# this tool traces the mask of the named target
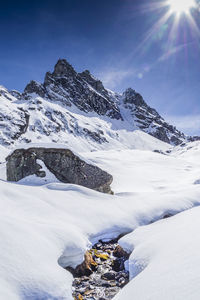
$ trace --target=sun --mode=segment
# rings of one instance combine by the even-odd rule
[[[167,4],[171,7],[170,8],[171,13],[179,14],[183,13],[187,14],[191,11],[189,10],[197,5],[196,4],[195,0],[167,0]]]

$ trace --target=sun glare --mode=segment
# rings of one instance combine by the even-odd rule
[[[163,14],[160,15],[155,23],[150,27],[141,43],[138,46],[135,51],[142,51],[142,49],[146,50],[155,41],[167,40],[167,43],[164,45],[166,54],[164,57],[167,57],[179,51],[180,47],[176,46],[182,43],[186,49],[187,45],[191,43],[191,39],[196,41],[197,39],[199,42],[200,34],[199,18],[200,12],[200,0],[147,0],[148,4],[143,6],[142,11],[144,12],[148,11],[155,14],[163,11]],[[186,28],[191,29],[186,31]]]
[[[183,13],[188,14],[190,11],[190,9],[196,6],[195,0],[168,0],[168,4],[170,8],[170,11],[173,13],[179,14]]]

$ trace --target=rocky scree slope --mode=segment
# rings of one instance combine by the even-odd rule
[[[88,70],[78,74],[71,65],[64,59],[59,59],[52,72],[47,72],[43,83],[32,81],[28,84],[22,94],[16,91],[12,91],[8,92],[5,88],[0,87],[0,99],[1,103],[0,124],[1,129],[0,136],[0,145],[11,145],[16,143],[43,142],[60,142],[64,143],[77,138],[82,139],[82,143],[96,145],[105,145],[114,141],[125,143],[120,140],[120,131],[124,130],[130,133],[137,129],[141,130],[165,142],[175,145],[180,144],[188,139],[192,140],[179,131],[173,126],[168,124],[158,113],[156,110],[147,105],[141,95],[131,88],[127,89],[122,95],[113,92],[105,88],[100,80],[93,77]]]

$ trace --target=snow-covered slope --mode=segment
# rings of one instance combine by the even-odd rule
[[[136,93],[133,89],[129,88],[121,95],[105,89],[101,81],[93,77],[88,70],[78,74],[66,60],[60,60],[56,64],[53,73],[47,72],[43,84],[32,81],[28,84],[22,94],[15,91],[8,92],[4,87],[0,87],[0,105],[1,109],[0,118],[0,145],[9,146],[32,142],[42,142],[65,143],[72,146],[79,144],[78,150],[110,149],[115,147],[122,148],[132,148],[135,142],[133,132],[136,130],[140,130],[153,136],[164,142],[176,145],[181,143],[186,140],[186,136],[180,132],[173,126],[167,124],[161,116],[155,110],[148,106],[140,94]]]
[[[88,70],[78,74],[66,60],[59,60],[52,73],[48,71],[43,84],[31,81],[22,94],[0,87],[0,238],[1,242],[0,255],[0,298],[8,300],[72,300],[71,285],[73,276],[63,268],[69,266],[74,267],[82,261],[85,251],[95,242],[102,238],[113,238],[125,233],[128,234],[119,241],[126,249],[133,251],[128,264],[132,280],[115,298],[121,300],[134,298],[144,300],[199,299],[200,290],[198,272],[200,265],[197,250],[200,243],[198,235],[199,220],[198,216],[200,201],[200,142],[196,140],[190,143],[185,143],[189,138],[164,121],[156,111],[148,106],[142,97],[132,89],[128,89],[121,95],[104,88],[102,82],[92,76]],[[6,174],[5,157],[17,147],[29,148],[34,145],[44,147],[60,147],[69,148],[88,162],[96,165],[112,174],[114,179],[111,187],[115,195],[108,195],[70,184],[61,184],[47,169],[41,161],[42,168],[46,171],[46,178],[38,178],[33,175],[17,183],[6,183]],[[164,217],[168,217],[178,213],[182,214],[160,221]]]
[[[129,128],[130,126],[127,121],[113,120],[105,116],[101,117],[94,113],[86,113],[81,111],[73,105],[70,109],[65,107],[61,107],[59,103],[53,102],[37,96],[38,95],[32,96],[32,98],[26,101],[17,101],[17,109],[21,113],[22,110],[27,112],[29,116],[27,128],[25,133],[19,137],[17,141],[13,140],[9,135],[7,139],[7,144],[11,143],[10,148],[14,148],[18,145],[21,145],[33,143],[61,143],[66,145],[66,147],[72,147],[74,150],[79,152],[92,150],[117,148],[121,149],[128,148],[135,148],[140,144],[146,144],[147,148],[156,149],[166,149],[168,146],[163,142],[158,141],[156,138],[149,136],[143,132],[136,131]],[[9,107],[10,111],[8,113],[11,117],[12,121],[15,117],[12,106],[16,104],[12,103]],[[10,134],[15,130],[16,126],[9,126]],[[3,129],[2,134],[6,131]]]
[[[173,214],[189,209],[200,204],[200,187],[193,182],[200,177],[200,163],[191,162],[189,157],[183,158],[173,154],[169,156],[150,151],[134,150],[112,150],[104,151],[90,152],[83,154],[87,159],[101,167],[110,171],[114,178],[112,189],[116,192],[115,196],[102,194],[85,188],[68,184],[54,183],[38,186],[9,183],[0,180],[0,238],[1,242],[0,259],[0,287],[2,299],[41,299],[72,300],[71,287],[72,275],[61,267],[69,265],[74,266],[82,261],[84,252],[92,243],[100,238],[111,238],[158,220],[166,215]],[[164,295],[164,299],[198,299],[197,295],[200,293],[200,286],[194,281],[195,275],[191,270],[184,272],[184,267],[194,266],[194,273],[198,272],[199,262],[195,258],[199,238],[197,229],[199,225],[198,210],[190,211],[184,215],[170,218],[156,224],[144,227],[122,239],[123,243],[130,247],[136,246],[129,263],[132,276],[143,267],[147,268],[131,281],[115,299],[132,299],[133,292],[137,299],[161,299],[162,291],[169,289]],[[175,287],[170,290],[170,267],[171,263],[172,276],[179,281],[178,287],[184,286],[183,290]],[[1,165],[1,178],[4,178],[5,166]],[[188,237],[189,244],[182,239]],[[188,296],[190,291],[194,291],[190,298]],[[181,246],[184,248],[180,257]],[[181,260],[186,263],[181,267]],[[198,150],[200,156],[200,144]]]
[[[184,299],[195,300],[199,300],[200,287],[199,283],[200,279],[200,275],[199,271],[200,265],[200,258],[199,254],[200,242],[199,230],[200,222],[200,206],[179,214],[174,217],[157,222],[151,225],[141,227],[131,234],[128,235],[121,240],[121,244],[125,249],[133,251],[129,261],[132,280],[126,288],[113,299],[118,300],[130,300],[134,299],[141,300],[169,300],[173,299],[180,300]]]
[[[18,107],[17,103],[15,103],[16,99],[16,98],[11,95],[4,87],[0,86],[0,141],[0,145],[4,145],[5,146],[9,145],[15,141],[20,138],[20,136],[26,132],[28,126],[29,114],[24,111],[23,107]]]

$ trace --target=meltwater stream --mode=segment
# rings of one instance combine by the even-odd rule
[[[72,286],[72,290],[73,296],[75,300],[108,300],[113,298],[129,281],[129,272],[125,270],[125,261],[129,258],[129,254],[122,249],[117,242],[117,240],[112,240],[114,241],[104,242],[100,241],[94,245],[93,245],[92,249],[88,250],[85,255],[85,259],[84,263],[79,266],[74,270],[70,270],[74,276],[74,280]]]

